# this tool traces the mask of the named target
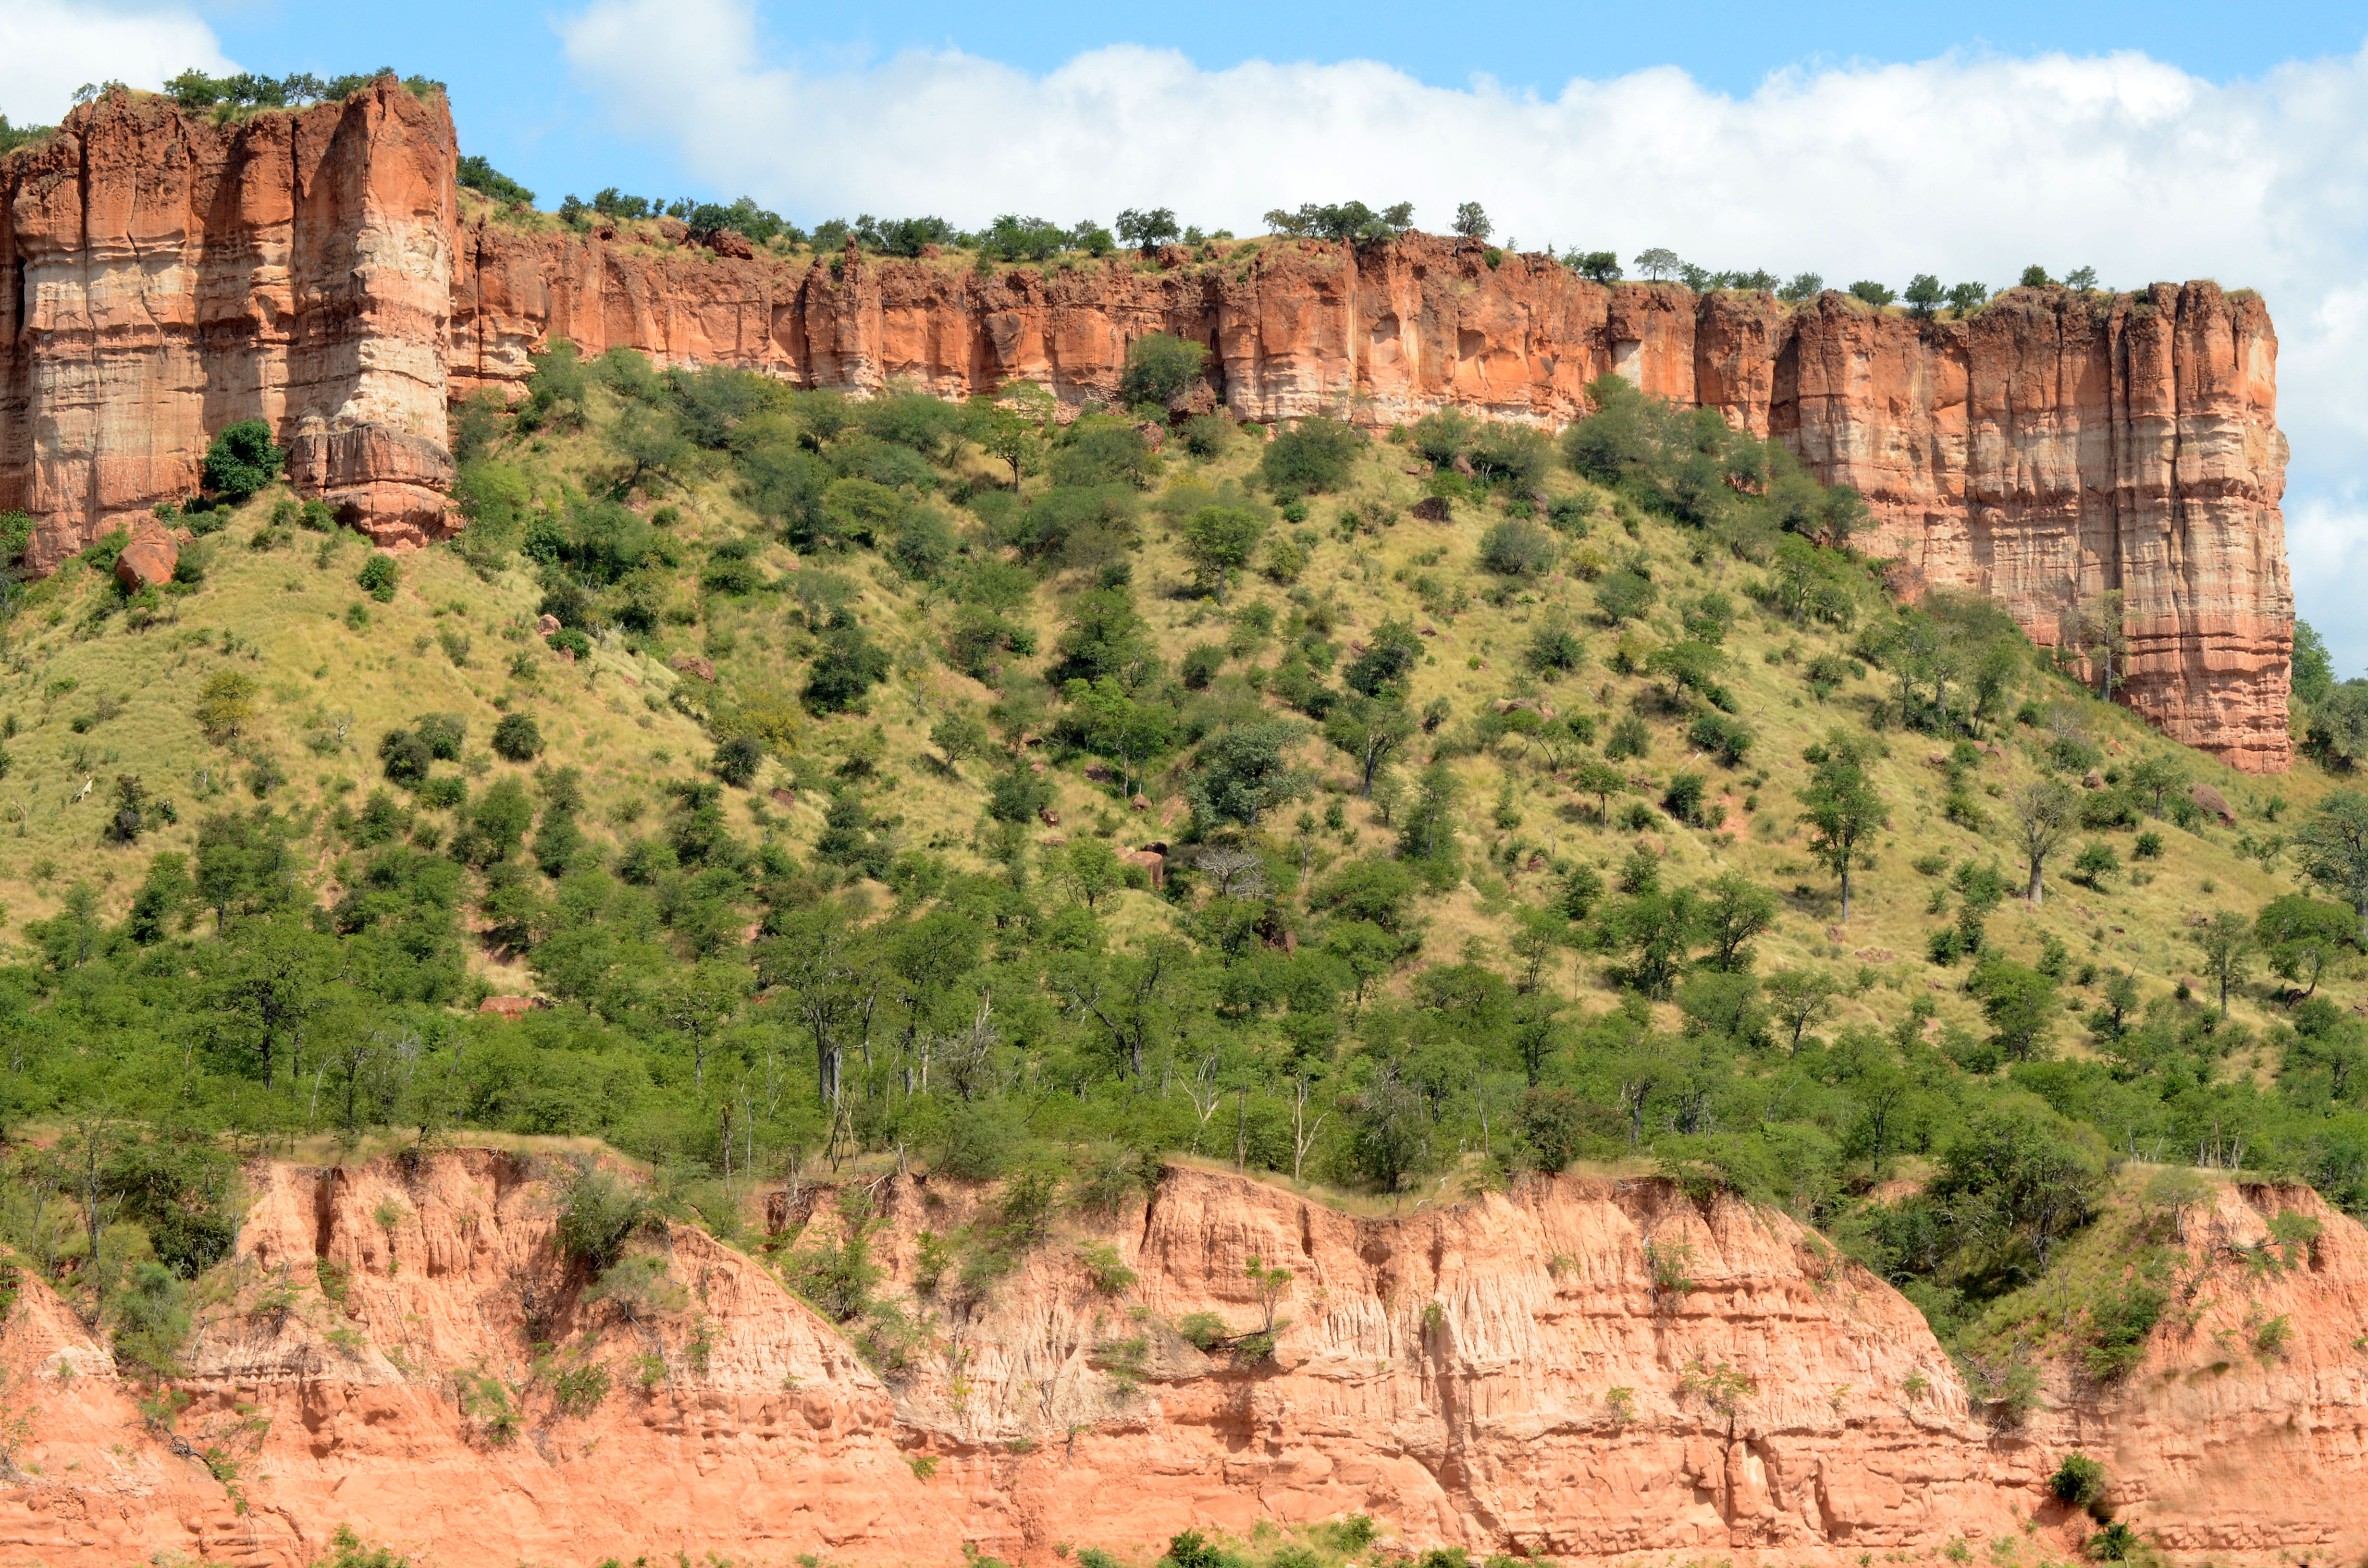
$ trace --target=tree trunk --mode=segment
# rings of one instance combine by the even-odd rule
[[[2027,894],[2028,902],[2036,907],[2044,903],[2043,870],[2043,859],[2034,854],[2030,862],[2030,876]]]

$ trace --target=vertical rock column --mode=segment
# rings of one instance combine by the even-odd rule
[[[2284,771],[2294,760],[2288,721],[2294,606],[2280,509],[2288,446],[2274,424],[2275,336],[2258,296],[2227,296],[2209,282],[2153,289],[2130,298],[2119,314],[2120,384],[2127,400],[2113,495],[2118,521],[2118,577],[2129,611],[2125,699],[2170,737],[2213,751],[2234,767],[2256,774]]]
[[[448,360],[455,244],[454,139],[448,110],[423,102],[388,78],[328,114],[308,113],[297,119],[294,151],[295,276],[298,330],[290,347],[290,477],[302,489],[321,494],[381,545],[418,544],[444,535],[453,467],[447,445]]]

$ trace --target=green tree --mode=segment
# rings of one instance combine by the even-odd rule
[[[201,481],[206,489],[233,503],[243,503],[277,479],[286,454],[273,442],[270,426],[259,418],[233,423],[219,433],[209,445],[202,469]]]
[[[505,714],[497,723],[491,738],[491,744],[496,755],[514,763],[530,762],[541,753],[542,742],[538,724],[531,715],[520,710],[513,710]]]
[[[1415,720],[1399,701],[1359,695],[1338,701],[1326,716],[1323,732],[1327,742],[1349,756],[1360,768],[1361,797],[1371,800],[1374,776],[1416,733]]]
[[[1260,461],[1261,472],[1269,485],[1279,493],[1324,493],[1340,489],[1347,482],[1362,439],[1349,425],[1314,415],[1304,417],[1268,443]]]
[[[2307,622],[2297,619],[2294,624],[2293,653],[2291,659],[2291,689],[2294,699],[2306,707],[2324,700],[2334,687],[2333,662],[2323,640]]]
[[[1634,256],[1631,264],[1637,273],[1648,281],[1660,281],[1675,276],[1682,263],[1680,257],[1671,249],[1657,246],[1646,249]]]
[[[1486,240],[1492,232],[1493,226],[1481,203],[1466,201],[1458,205],[1452,222],[1452,232],[1462,237],[1474,240]]]
[[[1266,812],[1284,802],[1305,795],[1314,787],[1311,773],[1292,764],[1288,754],[1302,736],[1300,726],[1287,720],[1270,719],[1233,725],[1216,732],[1201,744],[1197,768],[1186,790],[1203,833],[1231,822],[1255,830]]]
[[[2305,984],[2305,998],[2311,996],[2328,964],[2359,941],[2351,912],[2341,905],[2290,893],[2271,901],[2260,911],[2255,919],[2255,943],[2268,957],[2274,972],[2290,983]]]
[[[1967,987],[1976,995],[1993,1031],[1992,1041],[2010,1061],[2038,1060],[2057,1009],[2055,981],[2035,970],[2009,960],[1990,957],[1977,966]]]
[[[1738,873],[1727,871],[1706,884],[1700,915],[1702,940],[1712,949],[1702,961],[1711,969],[1731,972],[1748,972],[1754,965],[1753,940],[1774,926],[1778,909],[1776,895]]]
[[[1110,846],[1099,838],[1083,837],[1064,849],[1059,866],[1062,881],[1088,909],[1098,908],[1099,901],[1124,885],[1124,867]]]
[[[2348,902],[2360,917],[2362,946],[2368,946],[2368,795],[2345,790],[2323,798],[2316,813],[2295,834],[2294,846],[2303,873],[2317,884]]]
[[[1153,404],[1164,409],[1182,394],[1198,378],[1210,352],[1205,346],[1163,332],[1152,332],[1128,345],[1120,386],[1121,401],[1128,405]]]
[[[1865,768],[1872,750],[1867,741],[1837,728],[1824,742],[1811,746],[1803,754],[1812,767],[1810,784],[1797,794],[1804,808],[1800,819],[1811,826],[1810,852],[1839,881],[1842,921],[1850,919],[1850,870],[1863,860],[1862,844],[1874,832],[1889,824],[1889,813]]]
[[[2197,946],[2206,971],[2217,987],[2220,1017],[2226,1019],[2228,990],[2244,980],[2255,948],[2254,924],[2233,911],[2216,911],[2208,922],[2189,931],[2190,939]]]
[[[2026,897],[2035,906],[2044,903],[2043,873],[2045,860],[2078,830],[2079,824],[2079,801],[2073,789],[2058,780],[2043,778],[2025,788],[2016,798],[2015,810],[2023,853],[2030,871]]]
[[[1611,625],[1616,627],[1647,613],[1657,601],[1659,596],[1657,586],[1640,573],[1624,567],[1606,574],[1594,586],[1594,597],[1599,611]]]
[[[1014,409],[1005,407],[994,400],[984,396],[972,399],[964,407],[964,431],[986,455],[1010,467],[1012,490],[1019,490],[1023,472],[1034,469],[1042,457],[1042,442],[1036,424]]]
[[[1571,786],[1578,794],[1597,796],[1599,805],[1597,819],[1599,828],[1608,824],[1608,799],[1611,793],[1623,793],[1630,788],[1626,775],[1610,762],[1588,757],[1577,764],[1571,776]]]
[[[1212,506],[1199,508],[1185,523],[1180,542],[1182,551],[1205,579],[1213,577],[1217,602],[1224,603],[1228,574],[1248,565],[1266,529],[1265,520],[1255,511],[1244,506]]]
[[[1902,297],[1918,318],[1930,318],[1946,298],[1936,276],[1927,273],[1915,275]]]
[[[2169,757],[2158,755],[2144,756],[2130,767],[2125,777],[2130,788],[2150,797],[2152,813],[2158,821],[2164,814],[2163,797],[2184,782],[2184,771]]]
[[[1787,1029],[1790,1053],[1797,1055],[1804,1031],[1831,1015],[1843,988],[1832,976],[1817,970],[1788,969],[1772,973],[1764,983],[1772,1014]]]
[[[400,567],[393,556],[382,551],[373,551],[365,562],[357,578],[357,585],[368,593],[373,600],[382,603],[393,602],[400,579]]]
[[[689,1043],[694,1058],[694,1085],[703,1090],[705,1059],[721,1031],[726,1028],[748,997],[752,982],[749,972],[738,963],[722,960],[707,960],[677,971],[662,984],[652,1006],[655,1016],[665,1026]]]

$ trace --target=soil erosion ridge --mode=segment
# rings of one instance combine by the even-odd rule
[[[829,1188],[773,1195],[770,1233],[738,1252],[686,1225],[643,1232],[602,1282],[554,1245],[556,1164],[466,1150],[329,1169],[259,1163],[234,1261],[211,1276],[176,1403],[149,1399],[29,1269],[0,1341],[12,1408],[31,1411],[17,1482],[0,1493],[0,1543],[13,1559],[96,1563],[185,1556],[292,1568],[317,1557],[339,1523],[447,1568],[712,1551],[735,1561],[953,1562],[963,1547],[1042,1568],[1080,1544],[1146,1553],[1174,1529],[1372,1515],[1400,1541],[1599,1562],[1656,1553],[1827,1565],[2040,1533],[2048,1554],[2068,1553],[2091,1525],[2049,1497],[2044,1477],[2076,1447],[2106,1463],[2112,1509],[2167,1548],[2260,1563],[2368,1550],[2361,1334],[2368,1325],[2368,1234],[2305,1191],[2229,1187],[2188,1229],[2187,1293],[2130,1375],[2105,1390],[2053,1370],[2038,1409],[2011,1425],[1969,1396],[1915,1309],[1791,1221],[1725,1199],[1700,1207],[1663,1182],[1553,1177],[1400,1218],[1353,1218],[1254,1180],[1177,1166],[1107,1216],[1067,1216],[986,1289],[970,1290],[922,1238],[958,1237],[993,1191],[894,1175],[868,1187],[871,1244],[907,1331],[876,1370],[760,1261],[835,1245],[848,1209]],[[1245,1265],[1287,1268],[1269,1355],[1198,1349],[1175,1325],[1212,1312],[1237,1337],[1267,1321]],[[2323,1222],[2305,1257],[2267,1271],[2244,1263],[2289,1209]],[[2293,1324],[2273,1354],[2237,1351],[2267,1314]]]

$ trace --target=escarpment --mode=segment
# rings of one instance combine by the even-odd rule
[[[2181,1276],[2197,1281],[2130,1376],[2101,1388],[2058,1370],[2019,1426],[1972,1402],[1913,1307],[1783,1217],[1725,1199],[1701,1208],[1664,1183],[1552,1178],[1398,1218],[1355,1218],[1250,1179],[1177,1168],[1109,1214],[1059,1217],[1017,1256],[980,1271],[965,1227],[1000,1200],[995,1191],[895,1176],[863,1183],[880,1310],[849,1324],[878,1371],[764,1263],[844,1242],[838,1193],[774,1193],[777,1231],[739,1252],[680,1223],[640,1231],[605,1277],[557,1249],[555,1167],[479,1150],[330,1168],[260,1164],[235,1259],[211,1277],[173,1403],[149,1398],[46,1285],[27,1277],[0,1338],[10,1411],[31,1411],[0,1502],[0,1543],[53,1564],[191,1557],[291,1567],[317,1559],[336,1525],[450,1567],[657,1554],[879,1563],[953,1560],[964,1547],[1038,1568],[1088,1544],[1146,1554],[1174,1530],[1372,1515],[1400,1542],[1598,1562],[1666,1553],[1827,1565],[2042,1535],[2043,1555],[2069,1554],[2090,1526],[2049,1497],[2044,1478],[2073,1448],[2106,1462],[2114,1510],[2166,1547],[2241,1562],[2356,1556],[2368,1543],[2361,1332],[2368,1327],[2368,1235],[2305,1194],[2223,1189]],[[2305,1258],[2268,1272],[2238,1261],[2278,1210],[2299,1206],[2324,1222]],[[1238,1344],[1269,1321],[1245,1270],[1249,1258],[1290,1273],[1272,1307],[1272,1351]],[[1211,1313],[1238,1347],[1197,1348],[1177,1327]],[[2271,1352],[2258,1326],[2275,1315],[2293,1326]]]
[[[237,417],[268,418],[292,446],[298,483],[328,493],[384,543],[418,543],[455,526],[441,509],[443,401],[524,381],[529,353],[564,335],[591,353],[629,346],[666,363],[723,363],[859,394],[898,381],[960,397],[1032,380],[1069,402],[1114,395],[1129,342],[1164,329],[1211,346],[1206,395],[1238,418],[1274,421],[1325,410],[1383,425],[1445,405],[1555,426],[1584,413],[1586,383],[1607,370],[1785,442],[1824,480],[1861,489],[1876,521],[1867,550],[1896,560],[1898,588],[1959,587],[1996,597],[2041,644],[2058,642],[2067,616],[2111,589],[2125,596],[2124,699],[2166,733],[2252,772],[2284,769],[2293,616],[2280,508],[2286,448],[2275,424],[2275,335],[2260,300],[2201,282],[2112,296],[2016,289],[1963,321],[1913,320],[1832,293],[1804,305],[1649,284],[1598,285],[1548,260],[1415,234],[1363,248],[1288,239],[1190,254],[981,272],[951,258],[724,256],[694,245],[454,215],[450,123],[443,111],[383,83],[348,103],[218,128],[154,100],[109,97],[76,113],[51,142],[0,165],[0,267],[17,279],[0,338],[0,507],[23,506],[40,522],[30,561],[43,570],[116,524],[189,488],[206,437]]]
[[[342,103],[217,124],[160,98],[113,92],[75,111],[52,137],[0,162],[0,511],[21,508],[36,519],[26,562],[43,573],[98,537],[196,489],[208,440],[228,424],[256,417],[271,424],[299,488],[328,498],[382,541],[420,541],[441,531],[452,467],[446,442],[444,340],[450,299],[455,146],[449,113],[385,79]]]

